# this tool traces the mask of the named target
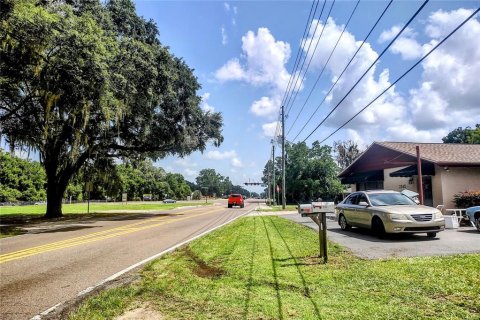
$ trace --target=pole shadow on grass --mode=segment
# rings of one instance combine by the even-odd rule
[[[317,305],[313,299],[311,295],[310,290],[307,284],[304,276],[300,269],[299,264],[296,257],[293,254],[288,244],[283,236],[280,232],[277,226],[272,219],[271,217],[270,221],[273,226],[282,240],[291,258],[288,259],[293,259],[294,263],[293,265],[294,265],[300,278],[302,282],[303,288],[303,295],[309,299],[314,309],[315,313],[317,319],[321,319],[321,316]]]
[[[280,288],[278,278],[277,269],[275,263],[272,244],[271,240],[270,235],[266,226],[265,219],[264,217],[261,217],[265,230],[268,241],[269,247],[272,266],[274,280],[275,284],[275,288],[277,299],[278,309],[279,319],[283,320],[282,303],[280,293]]]
[[[246,294],[244,310],[243,315],[246,320],[248,316],[250,302],[251,298],[251,294],[253,282],[253,273],[254,259],[256,247],[256,217],[253,217],[253,230],[252,235],[253,233],[252,247],[250,261],[249,272],[249,276],[248,281],[246,287]]]

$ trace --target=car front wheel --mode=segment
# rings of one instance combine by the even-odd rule
[[[349,230],[351,229],[351,225],[349,225],[344,215],[342,215],[344,214],[340,215],[339,220],[339,224],[342,230]]]
[[[477,230],[480,231],[480,216],[476,218],[474,223]]]
[[[379,238],[379,239],[383,239],[385,236],[385,230],[384,225],[381,219],[377,217],[374,217],[372,221],[372,230],[373,234]]]

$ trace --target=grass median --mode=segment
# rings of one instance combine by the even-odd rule
[[[90,213],[106,213],[132,211],[138,211],[140,212],[158,210],[168,210],[184,206],[209,205],[213,203],[205,203],[205,201],[200,201],[196,202],[186,202],[168,203],[156,202],[148,203],[142,202],[112,203],[106,203],[90,202]],[[4,217],[14,215],[19,215],[40,216],[45,214],[46,207],[45,203],[40,205],[16,206],[0,206],[0,217]],[[78,203],[74,204],[63,204],[62,211],[64,215],[71,215],[86,214],[88,205],[85,203]]]
[[[318,252],[318,235],[309,229],[278,217],[268,216],[258,216],[241,219],[147,265],[138,280],[128,285],[108,290],[87,300],[68,317],[72,320],[114,318],[125,313],[133,312],[139,319],[143,315],[154,315],[169,319],[440,319],[478,319],[480,314],[478,302],[480,295],[480,254],[474,254],[443,257],[407,258],[384,260],[364,260],[357,258],[337,245],[329,243],[329,263],[324,266],[316,256]]]

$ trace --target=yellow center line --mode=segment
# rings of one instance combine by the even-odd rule
[[[124,235],[135,232],[152,228],[171,223],[189,219],[208,214],[220,212],[224,210],[224,208],[219,209],[168,221],[164,221],[157,223],[140,227],[130,228],[134,226],[160,220],[160,218],[150,219],[141,223],[135,223],[103,231],[88,235],[52,243],[18,251],[0,255],[0,264],[6,262],[23,258],[38,254],[61,249],[111,238]]]
[[[83,239],[91,238],[96,236],[113,232],[135,226],[165,219],[168,216],[163,216],[146,220],[121,226],[101,231],[96,232],[81,236],[56,242],[43,245],[25,249],[10,253],[0,255],[0,258],[7,256],[11,254],[16,254],[36,249],[46,248],[52,246],[56,246],[63,243],[68,243],[73,241],[77,241]],[[188,212],[194,212],[201,211],[202,208],[188,211],[181,211],[174,214],[177,215]]]

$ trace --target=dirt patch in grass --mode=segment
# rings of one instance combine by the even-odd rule
[[[225,271],[215,266],[209,265],[195,254],[190,248],[191,247],[187,246],[182,251],[195,265],[193,269],[193,273],[200,277],[205,278],[217,278],[222,276],[225,272]]]
[[[159,312],[155,310],[147,303],[133,309],[127,311],[123,314],[122,315],[115,318],[115,320],[136,320],[140,319],[159,320],[164,319],[164,318]]]

